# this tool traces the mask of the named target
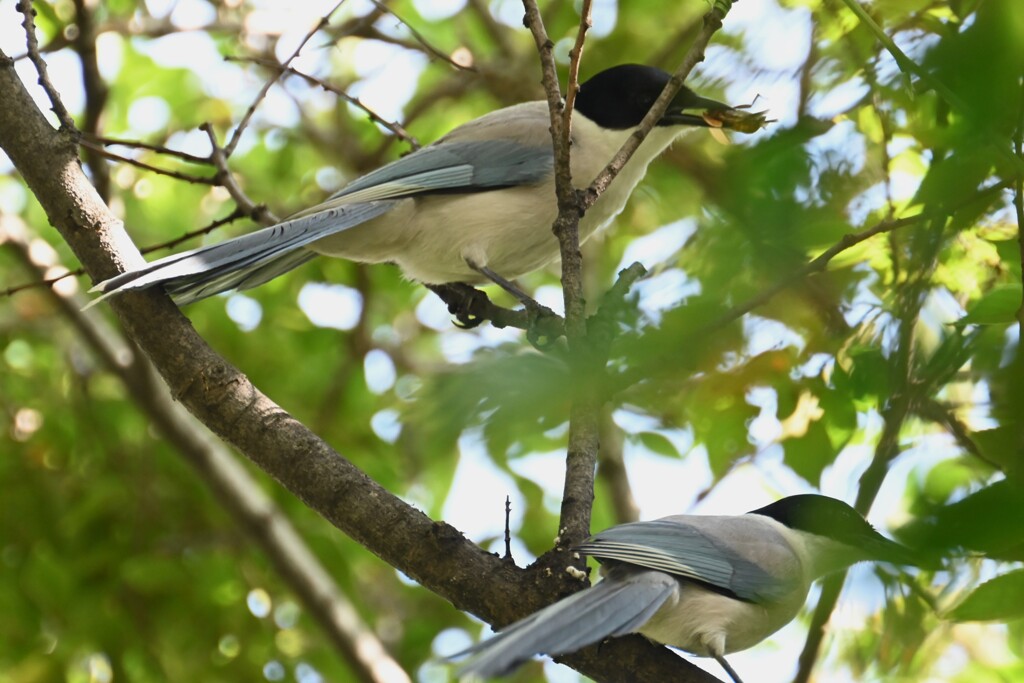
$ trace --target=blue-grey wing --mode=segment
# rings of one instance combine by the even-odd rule
[[[755,563],[739,549],[731,548],[697,528],[676,519],[669,518],[620,525],[598,533],[576,548],[578,552],[603,560],[614,560],[661,571],[680,577],[704,583],[716,589],[730,593],[742,600],[758,603],[781,598],[794,589],[794,581],[790,572],[781,572],[777,575],[765,570],[762,566],[774,567],[799,561],[782,539],[757,539],[758,550],[774,555],[764,565]],[[770,529],[763,529],[766,534],[778,534]]]
[[[382,167],[357,179],[330,197],[324,204],[341,203],[348,204],[357,202],[404,197],[433,192],[474,192],[513,186],[538,184],[551,176],[553,165],[553,157],[550,145],[530,145],[507,139],[491,140],[453,141],[428,146]]]
[[[514,186],[540,183],[550,177],[553,164],[550,145],[526,143],[507,138],[492,140],[447,140],[420,150],[359,178],[323,202],[295,214],[280,224],[218,244],[167,257],[100,283],[91,290],[105,293],[88,305],[93,306],[107,297],[126,290],[162,286],[182,305],[223,291],[254,287],[313,258],[314,254],[302,248],[318,240],[354,227],[381,216],[396,206],[401,198],[440,192],[476,192]]]

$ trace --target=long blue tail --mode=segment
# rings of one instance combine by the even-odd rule
[[[519,664],[537,654],[557,655],[572,652],[610,637],[624,635],[635,631],[648,621],[678,587],[677,579],[661,572],[621,567],[610,572],[608,577],[593,586],[551,605],[508,627],[493,637],[454,655],[450,659],[467,655],[472,656],[458,671],[459,677],[472,676],[487,678],[507,674]]]
[[[125,291],[160,286],[181,305],[233,289],[248,289],[264,283],[308,261],[317,255],[303,247],[322,238],[356,226],[379,216],[393,208],[396,202],[384,200],[338,206],[300,217],[216,244],[165,257],[136,270],[126,272],[97,284],[89,291],[104,293],[85,307],[91,307],[109,297]]]

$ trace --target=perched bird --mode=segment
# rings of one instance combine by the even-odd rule
[[[322,254],[366,263],[396,263],[407,278],[429,285],[509,280],[542,267],[559,257],[558,243],[550,228],[557,214],[548,104],[536,101],[503,108],[459,126],[438,141],[351,182],[322,203],[295,214],[282,223],[220,243],[166,257],[97,284],[92,291],[103,292],[92,304],[119,292],[161,286],[181,305],[225,291],[255,287]],[[669,74],[652,67],[628,64],[604,70],[579,86],[572,129],[571,170],[576,187],[587,187],[637,127],[669,80]],[[749,115],[683,88],[623,170],[579,224],[581,242],[619,213],[652,160],[686,129],[696,126],[738,127]],[[706,113],[728,112],[724,123]]]
[[[804,604],[812,581],[865,559],[915,565],[915,556],[909,549],[882,536],[848,504],[822,495],[806,494],[789,497],[739,516],[675,515],[656,520],[623,524],[600,532],[574,550],[602,561],[602,579],[592,587],[573,594],[500,631],[497,635],[451,657],[472,656],[460,669],[459,676],[490,677],[504,675],[535,654],[559,656],[612,637],[637,632],[657,642],[716,659],[736,683],[742,681],[723,656],[752,647],[792,620]]]

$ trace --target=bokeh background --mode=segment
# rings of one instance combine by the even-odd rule
[[[690,133],[655,164],[616,224],[585,247],[587,290],[593,308],[624,266],[639,260],[651,271],[635,288],[610,361],[622,384],[606,411],[594,527],[682,512],[738,514],[789,494],[818,490],[845,500],[873,500],[869,518],[878,527],[947,557],[943,571],[900,574],[893,567],[856,567],[831,622],[814,680],[1024,681],[1024,546],[1021,315],[1021,140],[1024,117],[1024,6],[1016,0],[743,0],[735,5],[688,84],[706,96],[769,111],[775,122],[754,135]],[[5,156],[0,155],[0,617],[0,681],[362,681],[202,475],[164,439],[46,286],[20,287],[77,266]],[[385,487],[499,552],[509,495],[514,556],[521,566],[549,548],[557,531],[569,398],[562,361],[533,351],[516,330],[457,330],[441,301],[391,268],[320,259],[259,289],[200,302],[185,311],[203,336],[268,394]],[[282,216],[315,203],[350,180],[460,124],[494,108],[542,96],[537,55],[516,0],[347,1],[290,64],[316,81],[289,74],[268,89],[229,162],[237,183],[251,200]],[[147,143],[204,158],[211,151],[203,123],[226,141],[259,91],[335,3],[68,0],[35,3],[40,44],[57,90],[87,136]],[[250,467],[260,489],[282,509],[373,633],[414,681],[450,681],[451,669],[436,660],[489,630],[381,562]],[[138,246],[158,245],[195,232],[178,250],[254,229],[244,216],[204,231],[237,209],[227,190],[194,179],[213,175],[211,167],[157,150],[97,143],[83,148],[85,167]],[[675,69],[708,8],[704,2],[596,0],[581,76],[621,62],[640,62]],[[764,683],[793,680],[807,628],[806,615],[753,650],[729,658],[737,670]],[[40,98],[15,1],[0,0],[0,46]],[[580,18],[574,3],[541,4],[563,68]],[[556,265],[521,281],[543,304],[562,308]],[[575,681],[579,675],[545,660],[530,664],[510,680]],[[79,306],[90,283],[82,277],[61,279],[51,290]],[[86,319],[102,334],[119,340],[114,318],[101,306]],[[843,236],[882,225],[879,234],[844,249]],[[801,273],[806,263],[836,247],[822,272]],[[715,322],[757,298],[755,307],[723,326]]]

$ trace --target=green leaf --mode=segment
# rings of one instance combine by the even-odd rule
[[[784,451],[784,460],[786,464],[809,483],[815,486],[819,484],[822,471],[835,460],[835,450],[824,425],[820,421],[810,422],[805,434],[801,437],[785,439],[782,444]]]
[[[987,461],[994,464],[1008,473],[1019,473],[1024,471],[1024,451],[1020,424],[1005,424],[999,427],[974,433],[973,438]]]
[[[673,443],[665,435],[655,432],[642,432],[636,435],[641,444],[649,450],[659,455],[675,458],[679,457],[680,453]]]
[[[981,298],[968,308],[967,314],[957,321],[956,326],[962,326],[972,324],[1008,324],[1016,322],[1016,316],[1022,302],[1022,288],[1020,284],[1008,284],[998,286],[985,293]]]
[[[982,584],[948,615],[953,621],[989,621],[1015,619],[1024,617],[1024,569],[1019,569],[995,578]]]

